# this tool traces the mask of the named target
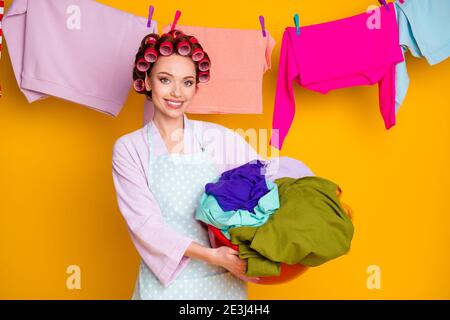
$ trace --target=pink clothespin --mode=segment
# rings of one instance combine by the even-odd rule
[[[177,9],[174,20],[172,24],[171,31],[174,30],[178,22],[180,15],[181,17],[181,12],[178,10]]]
[[[404,4],[405,0],[400,0],[398,1],[402,4]]]
[[[147,24],[147,28],[150,28],[151,26],[152,17],[154,12],[154,8],[153,5],[150,5],[149,7],[148,20]]]
[[[378,0],[380,4],[384,6],[387,10],[390,10],[388,5],[386,1],[387,0]]]
[[[294,16],[294,21],[296,28],[296,33],[298,37],[300,34],[300,28],[299,15],[296,13]]]
[[[261,16],[263,15],[259,16],[259,20],[261,25],[262,30],[262,34],[264,38],[265,37],[267,36],[265,26],[265,21],[263,16]]]

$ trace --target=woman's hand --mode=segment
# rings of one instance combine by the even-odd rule
[[[247,281],[253,281],[255,282],[259,280],[259,278],[255,277],[250,278],[245,275],[247,268],[247,261],[239,258],[239,252],[229,247],[225,246],[221,246],[213,249],[211,259],[211,263],[222,267],[226,269],[236,276]]]

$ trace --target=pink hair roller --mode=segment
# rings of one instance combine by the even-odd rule
[[[196,38],[192,36],[189,40],[192,44],[198,44],[199,42]]]
[[[144,54],[144,57],[147,62],[152,63],[156,61],[158,56],[158,52],[152,47],[148,48],[147,48]]]
[[[180,55],[185,56],[189,55],[191,51],[191,47],[188,41],[180,41],[177,46],[177,50]]]
[[[206,72],[200,72],[198,76],[199,80],[200,83],[204,83],[209,81],[210,79],[210,74],[207,70]]]
[[[143,92],[145,89],[145,85],[144,80],[140,79],[136,79],[134,82],[133,86],[134,86],[135,91],[139,92]]]
[[[203,50],[197,47],[198,48],[194,48],[192,55],[192,57],[193,61],[197,61],[195,62],[202,60],[204,58],[204,54]]]
[[[159,48],[159,51],[162,55],[167,56],[171,55],[173,52],[173,45],[172,43],[168,41],[164,41],[163,44],[162,42]]]
[[[155,44],[157,42],[157,38],[153,36],[149,36],[145,41],[145,44]]]
[[[179,37],[180,36],[184,35],[183,32],[182,32],[178,30],[175,30],[171,31],[172,36],[175,38]]]
[[[208,71],[210,68],[210,63],[209,59],[205,58],[204,58],[198,62],[198,66],[199,70],[205,72],[203,71]]]
[[[141,72],[145,72],[150,68],[150,64],[149,63],[146,59],[142,58],[139,58],[136,64],[137,71],[138,69]]]

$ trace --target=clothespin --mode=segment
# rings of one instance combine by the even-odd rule
[[[403,4],[405,0],[399,0],[400,3]]]
[[[175,29],[176,25],[178,22],[180,15],[181,17],[181,12],[178,10],[177,9],[174,20],[172,24],[171,31]]]
[[[265,37],[267,36],[265,26],[265,21],[263,16],[261,16],[263,15],[259,16],[259,20],[261,25],[262,30],[262,34],[264,38]]]
[[[385,6],[385,8],[389,11],[390,10],[388,5],[386,1],[387,0],[378,0],[381,5]]]
[[[294,24],[295,22],[297,36],[301,35],[300,34],[300,28],[299,15],[296,13],[294,16]]]
[[[149,7],[148,20],[147,24],[147,28],[150,28],[151,26],[152,17],[154,12],[154,8],[153,5],[150,5]]]

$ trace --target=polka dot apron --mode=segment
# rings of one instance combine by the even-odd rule
[[[189,154],[167,154],[159,156],[154,155],[150,132],[151,121],[147,126],[147,136],[150,154],[148,179],[150,188],[158,203],[165,223],[169,225],[176,230],[204,246],[210,247],[207,228],[195,219],[194,214],[206,184],[214,180],[219,174],[212,157],[199,141],[197,134],[195,137],[201,148],[201,152]],[[132,299],[159,299],[172,300],[176,299],[197,300],[247,300],[247,284],[233,275],[224,268],[206,263],[202,260],[192,258],[187,265],[168,287],[164,287],[142,260],[140,264],[139,273]]]

